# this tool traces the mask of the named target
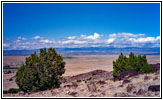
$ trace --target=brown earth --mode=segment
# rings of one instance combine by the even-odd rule
[[[135,76],[130,77],[123,80],[116,80],[116,81],[111,77],[110,72],[108,72],[101,70],[97,70],[87,73],[85,73],[71,77],[67,77],[63,83],[61,84],[60,88],[42,91],[31,93],[24,93],[22,92],[14,94],[3,94],[4,97],[160,97],[160,73],[156,72],[155,72],[151,74],[139,74]],[[80,81],[75,81],[75,80],[83,79]],[[91,79],[89,78],[90,76],[91,78]],[[97,74],[92,74],[95,73]],[[103,77],[98,77],[101,76]]]

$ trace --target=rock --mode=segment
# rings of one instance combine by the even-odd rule
[[[147,76],[146,77],[145,75],[144,80],[148,80],[152,77]]]
[[[114,97],[127,97],[128,95],[124,93],[116,93],[115,92]]]
[[[148,87],[148,91],[154,91],[152,92],[160,91],[160,85],[153,85]]]
[[[72,92],[68,94],[71,95],[75,97],[77,96],[75,95],[79,93],[76,92]]]
[[[69,92],[71,91],[66,91],[67,94],[71,93]]]
[[[158,70],[155,72],[157,76],[157,74],[160,75],[160,70]]]
[[[52,97],[53,95],[54,97],[57,93],[53,90],[51,90]]]
[[[115,82],[119,79],[115,78],[111,78],[110,80],[114,82]]]
[[[95,95],[91,95],[88,97],[97,97]]]
[[[122,84],[123,85],[132,81],[128,80],[124,80]]]
[[[122,80],[127,79],[130,77],[138,75],[139,73],[135,71],[131,70],[126,70],[128,71],[124,71],[120,72],[120,73],[117,77],[118,80]]]
[[[134,89],[132,88],[136,88],[131,84],[129,84],[126,88],[127,92],[130,92]]]
[[[87,85],[89,91],[94,92],[96,92],[96,86],[94,82],[89,82]]]
[[[123,87],[123,85],[119,85],[118,87]]]
[[[138,95],[144,95],[145,93],[143,89],[139,89],[139,91],[135,94]]]
[[[135,94],[137,92],[135,91],[132,93]]]
[[[105,91],[104,91],[100,94],[104,96],[105,95],[106,95]]]
[[[159,80],[159,78],[161,77],[157,76],[152,80]]]
[[[99,81],[98,80],[97,84],[103,85],[107,83],[104,81]]]
[[[74,82],[70,83],[72,84],[68,84],[63,87],[73,88],[77,88],[78,86],[78,84]]]
[[[156,63],[158,64],[150,64],[150,65],[152,68],[152,72],[158,72],[156,71],[160,70],[160,63]]]
[[[21,95],[25,95],[26,94],[22,91],[20,91],[19,94],[19,95],[23,96]]]

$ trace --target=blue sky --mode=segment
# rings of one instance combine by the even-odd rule
[[[49,46],[58,47],[113,47],[149,47],[147,46],[155,47],[159,47],[160,37],[160,3],[32,3],[3,3],[3,45],[4,49],[34,49],[44,47],[51,47]]]

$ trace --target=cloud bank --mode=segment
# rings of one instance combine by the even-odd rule
[[[152,37],[150,37],[145,34],[139,33],[141,34],[127,33],[123,32],[121,33],[115,33],[109,34],[104,36],[103,34],[95,33],[91,35],[87,35],[89,36],[83,34],[78,37],[76,36],[69,36],[58,41],[46,39],[44,37],[38,36],[30,37],[32,38],[28,39],[24,37],[18,37],[17,40],[8,42],[4,41],[7,39],[4,39],[3,46],[3,48],[7,50],[18,49],[37,49],[46,47],[65,48],[71,48],[90,47],[113,47],[117,48],[134,47],[160,47],[160,36]]]

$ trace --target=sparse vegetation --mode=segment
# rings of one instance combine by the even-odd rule
[[[11,70],[7,70],[9,71],[4,71],[4,74],[11,74],[12,73]]]
[[[11,79],[10,77],[9,81],[13,81],[12,77]]]
[[[18,67],[3,67],[3,69],[18,69]]]
[[[38,56],[35,52],[28,57],[26,59],[25,64],[22,64],[19,68],[16,74],[16,82],[20,89],[21,90],[25,92],[30,92],[42,90],[45,90],[53,88],[57,88],[59,87],[61,83],[60,80],[62,77],[62,75],[65,71],[65,63],[62,56],[57,54],[54,48],[49,48],[47,52],[45,47],[44,49],[40,49],[40,55]]]
[[[91,77],[86,80],[88,81],[92,79],[92,78]]]
[[[77,82],[81,82],[81,80],[77,80]]]
[[[77,57],[64,57],[64,59],[72,59]]]
[[[92,75],[96,75],[97,73],[96,72],[92,72]]]
[[[8,89],[10,90],[3,90],[3,94],[12,93],[17,93],[21,91],[20,89],[12,88]]]
[[[128,58],[121,53],[116,61],[113,61],[113,73],[112,73],[114,77],[117,77],[120,72],[128,70],[133,70],[137,72],[144,73],[148,73],[152,72],[152,68],[148,63],[146,57],[146,55],[140,56],[142,55],[135,56],[132,52],[129,54],[129,58]]]

